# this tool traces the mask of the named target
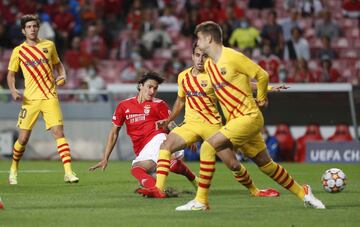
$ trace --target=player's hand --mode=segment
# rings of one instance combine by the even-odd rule
[[[94,171],[99,168],[101,168],[103,172],[105,170],[108,164],[108,160],[103,160],[101,161],[95,165],[89,168],[89,171],[93,172]]]
[[[281,84],[281,85],[274,87],[271,89],[271,92],[281,92],[282,90],[286,90],[291,87],[285,84]]]
[[[11,94],[14,101],[18,101],[22,99],[21,93],[16,89],[15,89],[11,91]]]
[[[266,99],[262,101],[260,101],[256,100],[256,102],[259,108],[262,109],[267,107],[268,105],[268,100]]]
[[[57,77],[55,82],[57,86],[61,86],[65,85],[66,81],[66,76],[59,76]]]
[[[167,129],[167,127],[169,123],[166,119],[164,120],[160,120],[155,123],[156,125],[156,130],[161,129]]]

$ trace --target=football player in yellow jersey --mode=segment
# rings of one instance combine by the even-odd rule
[[[200,180],[205,186],[199,186],[195,199],[182,206],[177,207],[176,210],[180,211],[199,210],[204,210],[208,209],[208,193],[212,177],[215,170],[215,154],[225,149],[234,147],[239,148],[243,153],[254,161],[263,172],[274,180],[283,187],[289,190],[304,202],[304,204],[317,209],[325,209],[324,204],[313,195],[309,185],[299,185],[287,172],[282,166],[274,162],[270,157],[260,131],[263,126],[264,122],[262,114],[258,107],[264,107],[267,103],[267,98],[266,93],[268,82],[268,74],[258,65],[241,53],[222,45],[222,31],[220,26],[213,21],[206,21],[196,26],[195,33],[198,39],[198,45],[200,49],[210,56],[205,63],[205,69],[209,75],[216,95],[226,119],[226,124],[217,132],[209,138],[202,144],[200,152]],[[258,88],[256,100],[252,95],[250,83],[250,79],[256,79]]]
[[[21,19],[22,32],[25,37],[25,42],[14,48],[9,62],[7,79],[9,88],[12,96],[15,101],[22,100],[22,106],[18,118],[19,136],[13,147],[13,159],[9,176],[9,182],[12,186],[18,183],[17,176],[19,162],[24,152],[32,130],[40,114],[43,116],[47,130],[51,130],[52,134],[56,141],[57,145],[57,150],[62,161],[65,170],[64,181],[68,183],[77,183],[79,179],[72,170],[71,165],[71,158],[69,146],[64,134],[62,113],[56,91],[56,84],[61,85],[65,84],[66,76],[65,69],[58,56],[54,43],[48,40],[40,40],[38,37],[39,25],[40,21],[36,15],[24,15]],[[20,68],[24,76],[25,82],[24,94],[23,95],[15,88],[15,77]],[[55,70],[57,75],[53,75]]]
[[[181,110],[185,108],[185,119],[182,125],[173,129],[167,137],[166,141],[162,144],[157,165],[157,169],[156,186],[151,188],[147,188],[140,193],[150,197],[161,198],[167,197],[164,192],[165,184],[170,168],[169,160],[171,154],[188,146],[196,142],[205,140],[221,128],[221,118],[216,106],[216,97],[209,77],[204,68],[204,63],[207,56],[197,47],[195,42],[193,46],[192,53],[193,67],[187,69],[180,73],[178,77],[178,95],[171,113],[168,119],[163,121],[159,122],[159,127],[167,127],[179,114]],[[247,187],[252,196],[267,197],[275,197],[280,195],[275,189],[260,190],[256,187],[246,169],[236,158],[235,153],[230,149],[226,149],[216,153],[232,172],[237,181]],[[197,184],[202,185],[201,180]]]

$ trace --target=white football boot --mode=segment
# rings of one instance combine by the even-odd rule
[[[318,199],[313,195],[311,188],[309,185],[303,185],[303,187],[305,191],[304,201],[304,205],[305,207],[309,206],[316,209],[325,209],[325,205]]]
[[[194,200],[189,201],[187,204],[180,206],[176,208],[176,211],[199,211],[208,210],[209,208],[209,206],[205,204],[203,204],[199,202],[194,199]]]
[[[73,171],[71,174],[65,174],[64,177],[64,181],[67,183],[78,183],[79,181],[79,179]]]
[[[10,171],[8,181],[10,185],[16,185],[18,184],[17,177],[17,171],[15,170],[10,169]]]

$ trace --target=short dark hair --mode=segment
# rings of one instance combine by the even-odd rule
[[[27,22],[32,21],[36,21],[36,22],[39,27],[40,23],[40,20],[38,16],[34,14],[25,14],[27,15],[23,15],[21,18],[20,25],[21,23],[21,28],[24,29]]]
[[[151,80],[155,80],[158,84],[162,84],[164,82],[164,78],[161,77],[158,73],[154,72],[148,72],[144,74],[143,74],[139,80],[138,81],[138,90],[140,90],[140,85],[143,85],[146,81]]]
[[[219,24],[216,23],[212,21],[206,21],[197,25],[194,32],[196,36],[199,32],[201,32],[207,35],[210,35],[216,43],[222,43],[222,30]]]
[[[192,54],[196,53],[195,52],[195,49],[198,47],[197,42],[196,40],[194,43],[193,41],[192,50]]]

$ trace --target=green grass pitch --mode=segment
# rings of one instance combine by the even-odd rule
[[[235,182],[231,174],[222,163],[217,163],[216,170],[210,193],[210,210],[203,212],[175,212],[175,207],[183,204],[193,199],[194,195],[184,191],[193,191],[191,184],[182,176],[171,174],[168,181],[168,185],[182,192],[178,198],[158,199],[152,199],[144,198],[134,193],[138,183],[130,174],[130,162],[111,162],[105,172],[98,171],[92,174],[86,170],[96,162],[87,162],[73,161],[73,167],[80,178],[80,183],[71,185],[63,183],[63,171],[59,161],[22,161],[18,178],[19,184],[13,187],[7,184],[8,169],[11,162],[2,160],[0,164],[0,195],[5,205],[5,209],[0,211],[0,226],[147,226],[183,226],[187,227],[200,226],[295,226],[357,226],[360,221],[360,164],[297,164],[283,163],[283,165],[298,182],[310,184],[316,196],[327,205],[327,210],[316,210],[303,207],[303,203],[289,192],[283,189],[270,179],[259,171],[255,165],[250,163],[245,164],[254,180],[259,188],[272,187],[279,190],[282,195],[278,198],[258,198],[250,197],[244,187]],[[347,174],[349,181],[344,191],[336,194],[327,193],[321,189],[320,179],[323,172],[330,167],[336,167],[341,169]],[[199,167],[199,163],[189,163],[190,167],[197,172]]]

